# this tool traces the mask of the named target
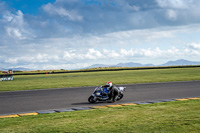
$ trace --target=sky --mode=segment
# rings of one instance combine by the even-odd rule
[[[32,70],[38,70],[67,69],[67,70],[84,68],[94,64],[102,64],[111,65],[121,63],[133,62],[145,64],[151,63],[155,65],[162,64],[170,60],[184,59],[192,61],[200,61],[200,0],[0,0],[0,69],[15,68],[23,67]]]

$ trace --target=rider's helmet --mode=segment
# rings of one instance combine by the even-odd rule
[[[112,86],[112,82],[108,81],[106,84],[108,87],[109,88],[113,87]]]

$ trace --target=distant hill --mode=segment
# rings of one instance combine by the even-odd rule
[[[109,65],[99,64],[96,64],[92,65],[86,68],[93,68],[106,67],[111,67]]]
[[[91,66],[87,67],[89,68],[93,68],[104,67],[143,67],[158,66],[174,66],[189,65],[200,65],[200,62],[190,61],[182,59],[178,59],[180,60],[173,61],[169,61],[165,63],[160,65],[146,64],[137,63],[131,62],[125,63],[121,63],[114,65],[97,64],[95,64]]]
[[[120,63],[116,65],[113,66],[116,67],[138,67],[151,66],[155,66],[152,64],[143,64],[131,62],[127,63]]]
[[[98,64],[95,64],[83,69],[93,68],[106,67],[143,67],[158,66],[175,66],[190,65],[200,65],[200,62],[194,61],[192,61],[181,59],[174,61],[169,61],[165,63],[160,65],[146,64],[136,63],[132,62],[124,63],[119,63],[115,65]],[[12,69],[14,71],[28,71],[32,69],[29,69],[21,67],[16,67],[18,68],[10,68],[4,69],[6,68],[0,68],[0,71],[9,71],[7,70]]]
[[[105,67],[138,67],[151,66],[156,66],[152,64],[144,64],[138,63],[130,62],[128,63],[120,63],[115,65],[111,65],[99,64],[95,64],[88,67],[86,68],[92,68]]]
[[[200,62],[190,61],[182,59],[178,59],[180,60],[173,61],[169,61],[166,63],[159,66],[171,66],[184,65],[200,65]]]

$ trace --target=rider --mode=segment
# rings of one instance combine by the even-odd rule
[[[116,86],[112,85],[112,82],[108,81],[104,87],[108,87],[107,88],[109,91],[108,95],[110,100],[111,98],[113,103],[114,102],[117,100],[119,92],[118,88]]]

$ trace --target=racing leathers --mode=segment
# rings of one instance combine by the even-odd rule
[[[109,93],[108,94],[109,100],[112,100],[112,102],[118,101],[117,100],[119,93],[119,91],[117,87],[113,85],[112,86],[107,89],[109,89]],[[106,84],[104,87],[108,87]]]

